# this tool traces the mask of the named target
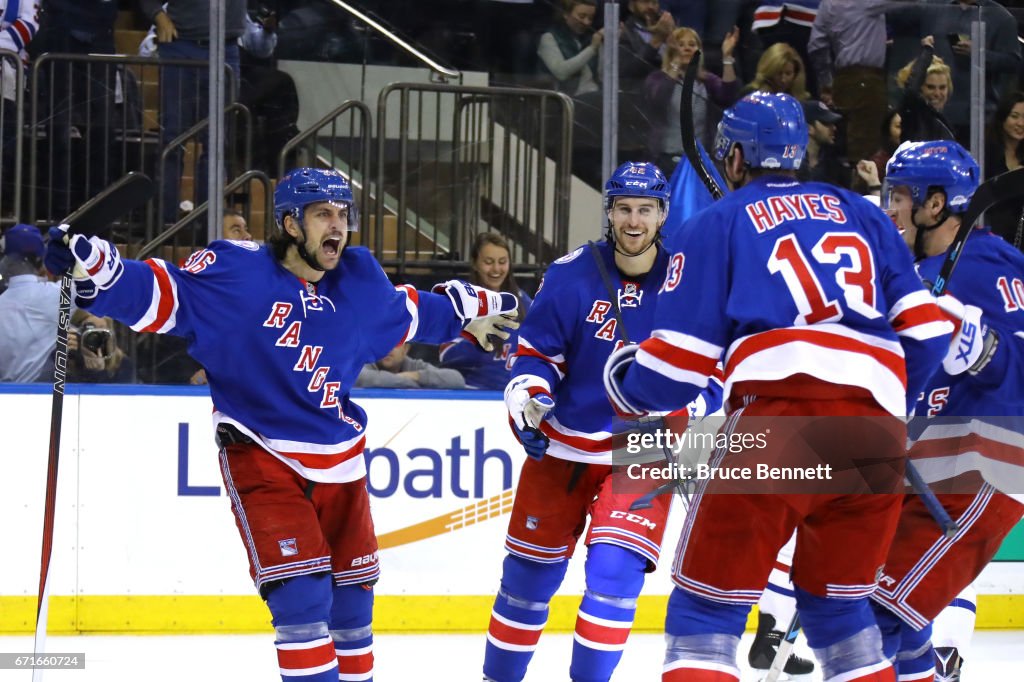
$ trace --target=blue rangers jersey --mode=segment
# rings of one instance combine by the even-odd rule
[[[982,308],[982,322],[998,334],[998,346],[990,362],[975,374],[964,372],[954,376],[939,368],[923,390],[910,431],[916,442],[912,454],[926,480],[933,482],[952,478],[969,471],[978,471],[994,487],[1006,493],[1024,493],[1024,326],[1024,254],[988,230],[976,230],[965,242],[961,256],[947,291],[964,303]],[[925,259],[917,266],[923,279],[934,282],[945,258],[944,254]]]
[[[322,482],[347,482],[364,476],[365,413],[348,395],[363,365],[383,357],[395,346],[409,339],[437,343],[457,336],[462,328],[447,297],[392,285],[368,249],[356,247],[345,248],[339,265],[314,285],[285,270],[268,247],[241,241],[215,241],[206,249],[192,255],[181,269],[159,259],[141,261],[125,260],[123,273],[110,289],[99,291],[95,299],[78,302],[95,314],[113,317],[137,331],[175,334],[187,338],[190,355],[206,369],[214,410],[214,424],[230,423],[308,480]]]
[[[611,464],[614,410],[605,395],[601,372],[610,353],[624,343],[612,307],[612,303],[589,246],[584,246],[555,261],[547,271],[537,296],[519,331],[519,340],[512,370],[512,379],[527,377],[531,386],[540,387],[552,393],[556,405],[539,427],[550,439],[547,455],[572,461]],[[630,341],[635,342],[649,335],[654,317],[656,294],[664,279],[668,256],[661,247],[650,273],[637,279],[619,274],[611,245],[602,241],[597,246],[613,284],[617,285],[616,299]],[[714,412],[721,407],[721,388],[713,385],[703,397],[702,413]],[[665,409],[683,408],[690,401],[684,401]]]
[[[495,350],[490,352],[482,350],[474,341],[461,337],[452,342],[442,344],[439,350],[439,360],[442,367],[460,371],[468,388],[492,390],[503,390],[510,380],[510,372],[518,339],[518,331],[511,331],[509,337],[500,344],[496,344]],[[520,310],[528,311],[533,300],[524,292],[518,295]]]
[[[907,415],[909,395],[915,397],[944,355],[952,328],[918,278],[908,250],[889,218],[862,197],[823,183],[800,183],[782,175],[760,177],[689,219],[666,245],[671,254],[666,280],[658,296],[654,332],[641,345],[621,387],[628,405],[619,405],[622,412],[659,409],[689,401],[703,389],[716,363],[724,356],[725,396],[743,381],[737,399],[757,385],[787,383],[786,395],[823,398],[870,397],[892,415]]]

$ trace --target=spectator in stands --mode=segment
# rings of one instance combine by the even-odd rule
[[[273,55],[278,42],[277,15],[262,6],[254,19],[245,14],[245,30],[238,40],[240,72],[238,100],[250,110],[252,129],[252,139],[259,142],[253,146],[251,170],[259,170],[276,179],[278,171],[278,157],[285,144],[298,133],[297,122],[299,107],[296,85],[290,75],[277,69]],[[140,45],[139,54],[145,57],[159,56],[157,28],[154,24]],[[246,131],[240,128],[236,131],[240,140]]]
[[[986,134],[985,177],[990,178],[1002,173],[1024,167],[1024,92],[1016,91],[1003,99],[992,118]],[[1017,232],[1020,218],[1024,209],[1024,197],[998,204],[986,212],[986,221],[995,233],[1012,243],[1018,241]]]
[[[18,132],[17,121],[18,72],[21,68],[19,61],[10,57],[2,60],[0,67],[0,116],[2,123],[0,130],[0,173],[2,180],[0,187],[0,205],[6,211],[12,209],[13,201],[16,144]],[[24,62],[28,60],[27,48],[37,31],[37,0],[0,0],[0,12],[2,16],[2,24],[0,32],[0,50],[6,50],[18,55]],[[20,86],[24,92],[24,81]]]
[[[592,31],[592,25],[596,9],[596,0],[562,0],[560,16],[549,30],[540,37],[537,52],[542,67],[555,78],[557,89],[574,97],[599,90],[599,56],[604,30]]]
[[[518,335],[513,331],[508,339],[491,353],[481,350],[474,344],[462,339],[441,346],[440,359],[442,367],[458,370],[464,378],[468,387],[477,389],[504,390],[509,380],[509,359],[516,348]],[[493,232],[486,232],[478,235],[470,249],[471,270],[470,279],[472,283],[492,290],[513,293],[519,298],[520,303],[517,315],[520,323],[532,303],[532,299],[518,286],[514,279],[509,246],[505,239]]]
[[[799,100],[806,100],[811,98],[806,86],[806,71],[803,60],[795,49],[788,44],[779,42],[772,45],[764,52],[758,62],[755,77],[743,90],[742,94],[757,91],[788,94]]]
[[[650,119],[650,153],[656,164],[667,176],[671,175],[683,152],[683,143],[679,127],[683,78],[695,52],[702,49],[702,42],[695,30],[683,26],[672,33],[662,59],[662,68],[648,76],[645,85],[646,108]],[[709,108],[711,102],[724,109],[735,101],[740,84],[736,77],[733,54],[740,33],[737,26],[724,39],[721,49],[723,56],[723,73],[720,77],[704,69],[704,63],[700,65],[692,96],[692,107],[695,136],[705,146],[710,144],[709,134],[712,124]]]
[[[842,187],[849,187],[851,180],[848,164],[844,164],[836,149],[836,133],[838,124],[843,117],[819,100],[807,100],[802,103],[808,130],[808,141],[805,158],[797,172],[797,177],[802,181],[817,181],[830,183]]]
[[[621,25],[620,66],[620,88],[633,92],[640,92],[645,77],[652,71],[658,69],[670,35],[676,28],[675,21],[669,12],[662,11],[658,0],[630,0],[628,5],[629,16]]]
[[[223,214],[222,231],[224,239],[242,241],[250,241],[254,239],[248,229],[246,219],[242,213],[234,209],[224,209]]]
[[[854,180],[853,189],[863,194],[867,191],[876,191],[872,188],[877,184],[880,191],[880,181],[885,177],[886,164],[900,144],[901,132],[901,118],[897,109],[890,107],[883,119],[879,132],[878,143],[874,153],[865,159],[860,160],[857,167],[858,171],[857,176]],[[860,163],[869,163],[874,166],[873,176],[874,180],[870,182],[860,170]]]
[[[934,41],[935,54],[951,67],[952,82],[957,91],[965,94],[970,92],[971,70],[971,23],[981,20],[985,27],[985,110],[987,114],[994,111],[1003,94],[1008,93],[1021,67],[1021,51],[1014,18],[1001,4],[992,0],[926,0],[919,8],[922,35],[932,37]],[[970,138],[970,97],[951,99],[943,115],[953,124],[953,131],[962,144]]]
[[[765,48],[769,49],[780,43],[786,44],[799,54],[803,64],[809,64],[808,44],[821,0],[767,0],[752,3],[757,6],[753,14],[752,29],[756,32]],[[806,87],[812,93],[818,93],[813,71],[806,74]]]
[[[409,344],[403,343],[390,351],[386,356],[375,363],[364,365],[354,386],[366,388],[429,388],[460,389],[465,388],[465,382],[461,374],[456,370],[439,368],[426,361],[407,357]]]
[[[246,31],[239,40],[241,77],[238,100],[250,110],[253,122],[253,140],[259,140],[253,147],[252,169],[263,171],[273,178],[278,176],[278,157],[285,144],[299,133],[297,122],[299,111],[299,101],[295,82],[289,74],[278,69],[273,54],[277,44],[277,16],[273,11],[258,11],[253,19],[246,15]]]
[[[903,90],[899,111],[901,119],[901,141],[922,141],[942,139],[955,139],[952,126],[942,113],[954,90],[950,67],[941,59],[933,54],[934,42],[930,36],[922,40],[922,51],[920,56],[905,66],[897,73],[896,82]]]
[[[138,0],[141,11],[155,23],[159,57],[166,60],[209,60],[209,3],[204,0],[165,0]],[[161,141],[164,146],[208,114],[208,68],[203,66],[166,66],[162,68],[160,112]],[[240,74],[239,49],[236,41],[244,33],[246,0],[225,0],[225,61],[237,82]],[[175,222],[178,216],[183,155],[179,148],[169,154],[162,176],[163,222]],[[206,144],[196,166],[194,198],[196,206],[205,200],[207,177]]]
[[[886,7],[891,4],[891,0],[823,0],[815,18],[807,49],[820,91],[820,99],[843,114],[846,124],[846,153],[850,159],[863,159],[874,151],[877,141],[877,128],[886,111],[887,101],[886,76]]]
[[[30,225],[19,224],[8,229],[3,235],[3,257],[0,261],[0,272],[8,287],[0,296],[0,382],[15,382],[24,383],[42,381],[52,378],[60,289],[58,283],[47,281],[42,263],[44,242],[38,229]]]
[[[78,310],[72,317],[73,327],[69,329],[68,342],[69,371],[67,380],[77,383],[134,383],[134,363],[118,345],[114,331],[114,322],[110,318],[94,316],[83,310]]]
[[[116,66],[110,63],[95,63],[57,59],[41,70],[40,105],[46,114],[46,131],[51,153],[43,157],[50,165],[43,168],[39,180],[52,192],[43,202],[42,215],[57,220],[67,215],[87,198],[96,194],[127,169],[115,166],[120,160],[115,153],[117,146],[112,134],[119,75]],[[106,0],[42,0],[39,29],[30,47],[33,60],[45,53],[56,53],[112,55],[116,53],[114,42],[114,27],[118,10],[117,3]],[[80,133],[81,143],[72,140],[72,126]],[[82,144],[81,149],[71,150],[75,144]]]

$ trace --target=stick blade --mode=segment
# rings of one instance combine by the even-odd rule
[[[155,184],[146,174],[138,172],[132,172],[125,175],[92,198],[62,221],[70,226],[69,233],[91,236],[104,236],[115,221],[132,210],[143,205],[155,196]]]

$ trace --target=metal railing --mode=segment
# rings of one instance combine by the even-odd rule
[[[133,257],[141,260],[149,257],[156,253],[159,248],[166,246],[171,246],[181,232],[191,225],[205,224],[206,215],[209,208],[209,200],[201,204],[194,210],[180,219],[173,225],[148,241]],[[226,199],[244,187],[251,187],[252,182],[260,182],[263,186],[263,214],[265,220],[272,220],[273,212],[273,200],[272,183],[269,177],[261,171],[250,170],[240,175],[224,187],[223,195]],[[264,224],[264,234],[268,226]],[[247,192],[251,195],[251,189]]]
[[[453,80],[461,83],[462,75],[460,71],[452,67],[445,66],[435,59],[399,36],[380,22],[342,0],[327,0],[332,4],[348,13],[375,31],[389,42],[409,55],[420,64],[429,69],[441,81]]]
[[[294,167],[320,165],[337,169],[348,177],[357,196],[357,205],[365,211],[370,205],[370,194],[369,179],[371,158],[372,116],[369,107],[362,102],[350,100],[343,103],[286,143],[282,148],[277,161],[277,178],[283,177],[288,166]],[[289,165],[290,157],[295,160]]]
[[[164,76],[169,68],[195,70],[195,83],[200,83],[208,70],[208,62],[192,60],[172,60],[119,55],[94,55],[47,53],[37,57],[31,66],[28,128],[30,133],[28,175],[22,186],[28,190],[27,220],[42,224],[58,219],[113,180],[130,171],[143,171],[155,177],[162,143],[161,134],[167,113],[161,104],[168,102],[181,106],[205,100],[205,90],[197,86],[194,91],[174,93],[165,91]],[[236,99],[238,84],[234,72],[227,70],[229,99]],[[192,124],[192,111],[182,114],[182,123],[187,126]],[[205,110],[196,116],[205,119]]]
[[[539,273],[551,260],[567,251],[571,164],[573,105],[569,96],[549,90],[476,87],[456,85],[396,83],[383,88],[378,98],[374,252],[380,262],[403,275],[411,269],[466,269],[469,246],[478,232],[494,229],[507,238],[514,249],[511,255],[518,271]],[[393,235],[384,227],[385,214],[398,216]]]
[[[206,134],[210,126],[209,118],[204,118],[166,144],[160,154],[156,172],[157,186],[162,188],[166,185],[169,164],[176,161],[170,157],[180,154],[189,143],[204,144]],[[225,119],[232,115],[241,120],[234,124],[244,135],[240,152],[237,148],[238,144],[238,135],[232,135],[227,156],[237,168],[249,169],[251,165],[252,131],[250,110],[244,105],[236,102],[224,108]],[[158,192],[156,218],[155,224],[158,232],[169,209],[166,205],[166,192]],[[200,203],[199,198],[205,195],[207,188],[193,181],[191,198],[193,205]],[[202,165],[200,157],[196,155],[192,160],[192,177],[197,178]],[[153,238],[154,226],[152,221],[147,227],[147,238]],[[181,169],[170,169],[175,170],[181,173]]]

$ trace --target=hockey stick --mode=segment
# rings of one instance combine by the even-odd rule
[[[618,305],[618,297],[607,268],[595,243],[591,240],[588,245],[612,305],[612,311],[616,321],[620,338],[625,345],[631,345],[631,341]],[[684,497],[688,494],[683,481],[676,481],[662,485],[637,499],[630,506],[628,511],[638,511],[652,508],[654,498],[678,489]],[[667,445],[663,445],[662,449],[666,463],[671,467],[673,460]],[[649,424],[653,423],[663,427],[667,426],[664,417],[659,416],[650,419]]]
[[[781,640],[772,663],[772,664],[762,682],[777,682],[785,667],[792,653],[800,628],[799,614],[795,612],[786,631]]]
[[[49,572],[53,542],[56,493],[64,392],[67,367],[67,349],[68,327],[71,315],[72,273],[68,270],[61,274],[56,347],[55,351],[50,431],[41,556],[34,649],[36,655],[44,654],[48,610]],[[63,220],[62,224],[68,225],[68,234],[103,234],[114,220],[149,200],[155,191],[152,181],[142,173],[129,173],[105,189]],[[33,681],[42,680],[42,669],[33,668]]]
[[[701,51],[697,50],[692,57],[688,65],[684,78],[680,110],[680,128],[684,153],[688,161],[712,197],[716,201],[724,196],[724,191],[709,172],[698,149],[693,118],[692,104],[693,90],[702,55]]]

